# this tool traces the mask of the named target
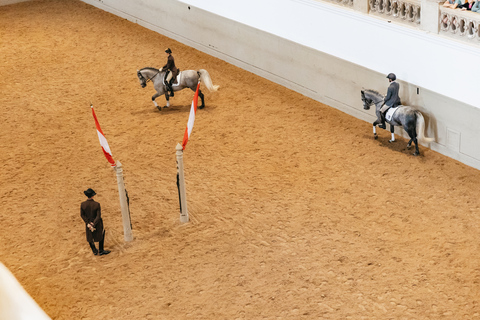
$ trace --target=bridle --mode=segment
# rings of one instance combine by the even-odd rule
[[[370,105],[374,104],[375,105],[378,103],[382,102],[382,100],[380,100],[376,102],[373,101],[373,100],[369,100],[372,101],[368,104]],[[365,100],[367,100],[366,98]]]
[[[145,85],[154,78],[160,73],[160,70],[158,70],[156,74],[149,78],[145,79],[146,78],[142,75],[141,71],[139,71],[137,72],[137,76],[143,81],[145,82]]]
[[[365,96],[363,97],[364,103],[367,102],[369,107],[370,106],[373,104],[376,105],[378,103],[382,102],[382,100],[376,101],[378,102],[373,101],[373,99],[367,99]],[[370,102],[368,103],[367,101],[369,100]]]

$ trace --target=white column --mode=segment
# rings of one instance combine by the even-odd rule
[[[360,12],[368,14],[369,12],[369,1],[367,0],[353,0],[353,9]]]
[[[422,30],[437,34],[439,33],[440,17],[440,0],[421,0],[421,22],[420,27]],[[442,4],[445,1],[441,1]]]
[[[189,221],[187,206],[186,195],[185,182],[184,175],[183,154],[183,150],[182,146],[179,142],[176,147],[176,153],[177,169],[179,188],[180,203],[181,209],[180,216],[180,220],[183,224]]]
[[[114,169],[116,173],[120,204],[122,216],[124,233],[124,241],[132,241],[133,239],[130,216],[128,207],[125,187],[123,177],[123,173],[122,164],[117,159]]]

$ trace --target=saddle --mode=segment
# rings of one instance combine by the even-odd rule
[[[396,107],[392,107],[388,109],[385,115],[385,119],[388,121],[391,121],[393,117],[393,116],[398,109],[399,108],[402,106],[398,106]]]
[[[181,72],[178,68],[178,73],[176,77],[173,79],[172,83],[172,87],[177,86],[179,85],[180,81]],[[169,73],[166,73],[164,78],[163,80],[163,84],[166,85],[166,78],[168,74]],[[169,72],[171,72],[170,70]]]

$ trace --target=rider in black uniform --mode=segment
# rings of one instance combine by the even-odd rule
[[[170,91],[170,96],[173,97],[174,95],[172,84],[173,80],[177,77],[178,73],[178,70],[175,65],[174,57],[172,56],[172,52],[170,48],[167,48],[165,51],[168,57],[167,59],[167,63],[161,70],[160,68],[160,72],[167,71],[165,81],[167,88],[168,91]]]

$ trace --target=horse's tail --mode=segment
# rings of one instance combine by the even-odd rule
[[[416,126],[416,130],[418,139],[422,142],[427,143],[434,141],[434,138],[430,138],[425,136],[425,123],[424,118],[421,112],[417,110],[418,111],[415,111],[417,117]]]
[[[202,69],[201,68],[198,72],[200,76],[200,80],[204,83],[208,90],[212,92],[217,91],[219,87],[219,85],[213,85],[211,78],[209,74],[206,70]]]

